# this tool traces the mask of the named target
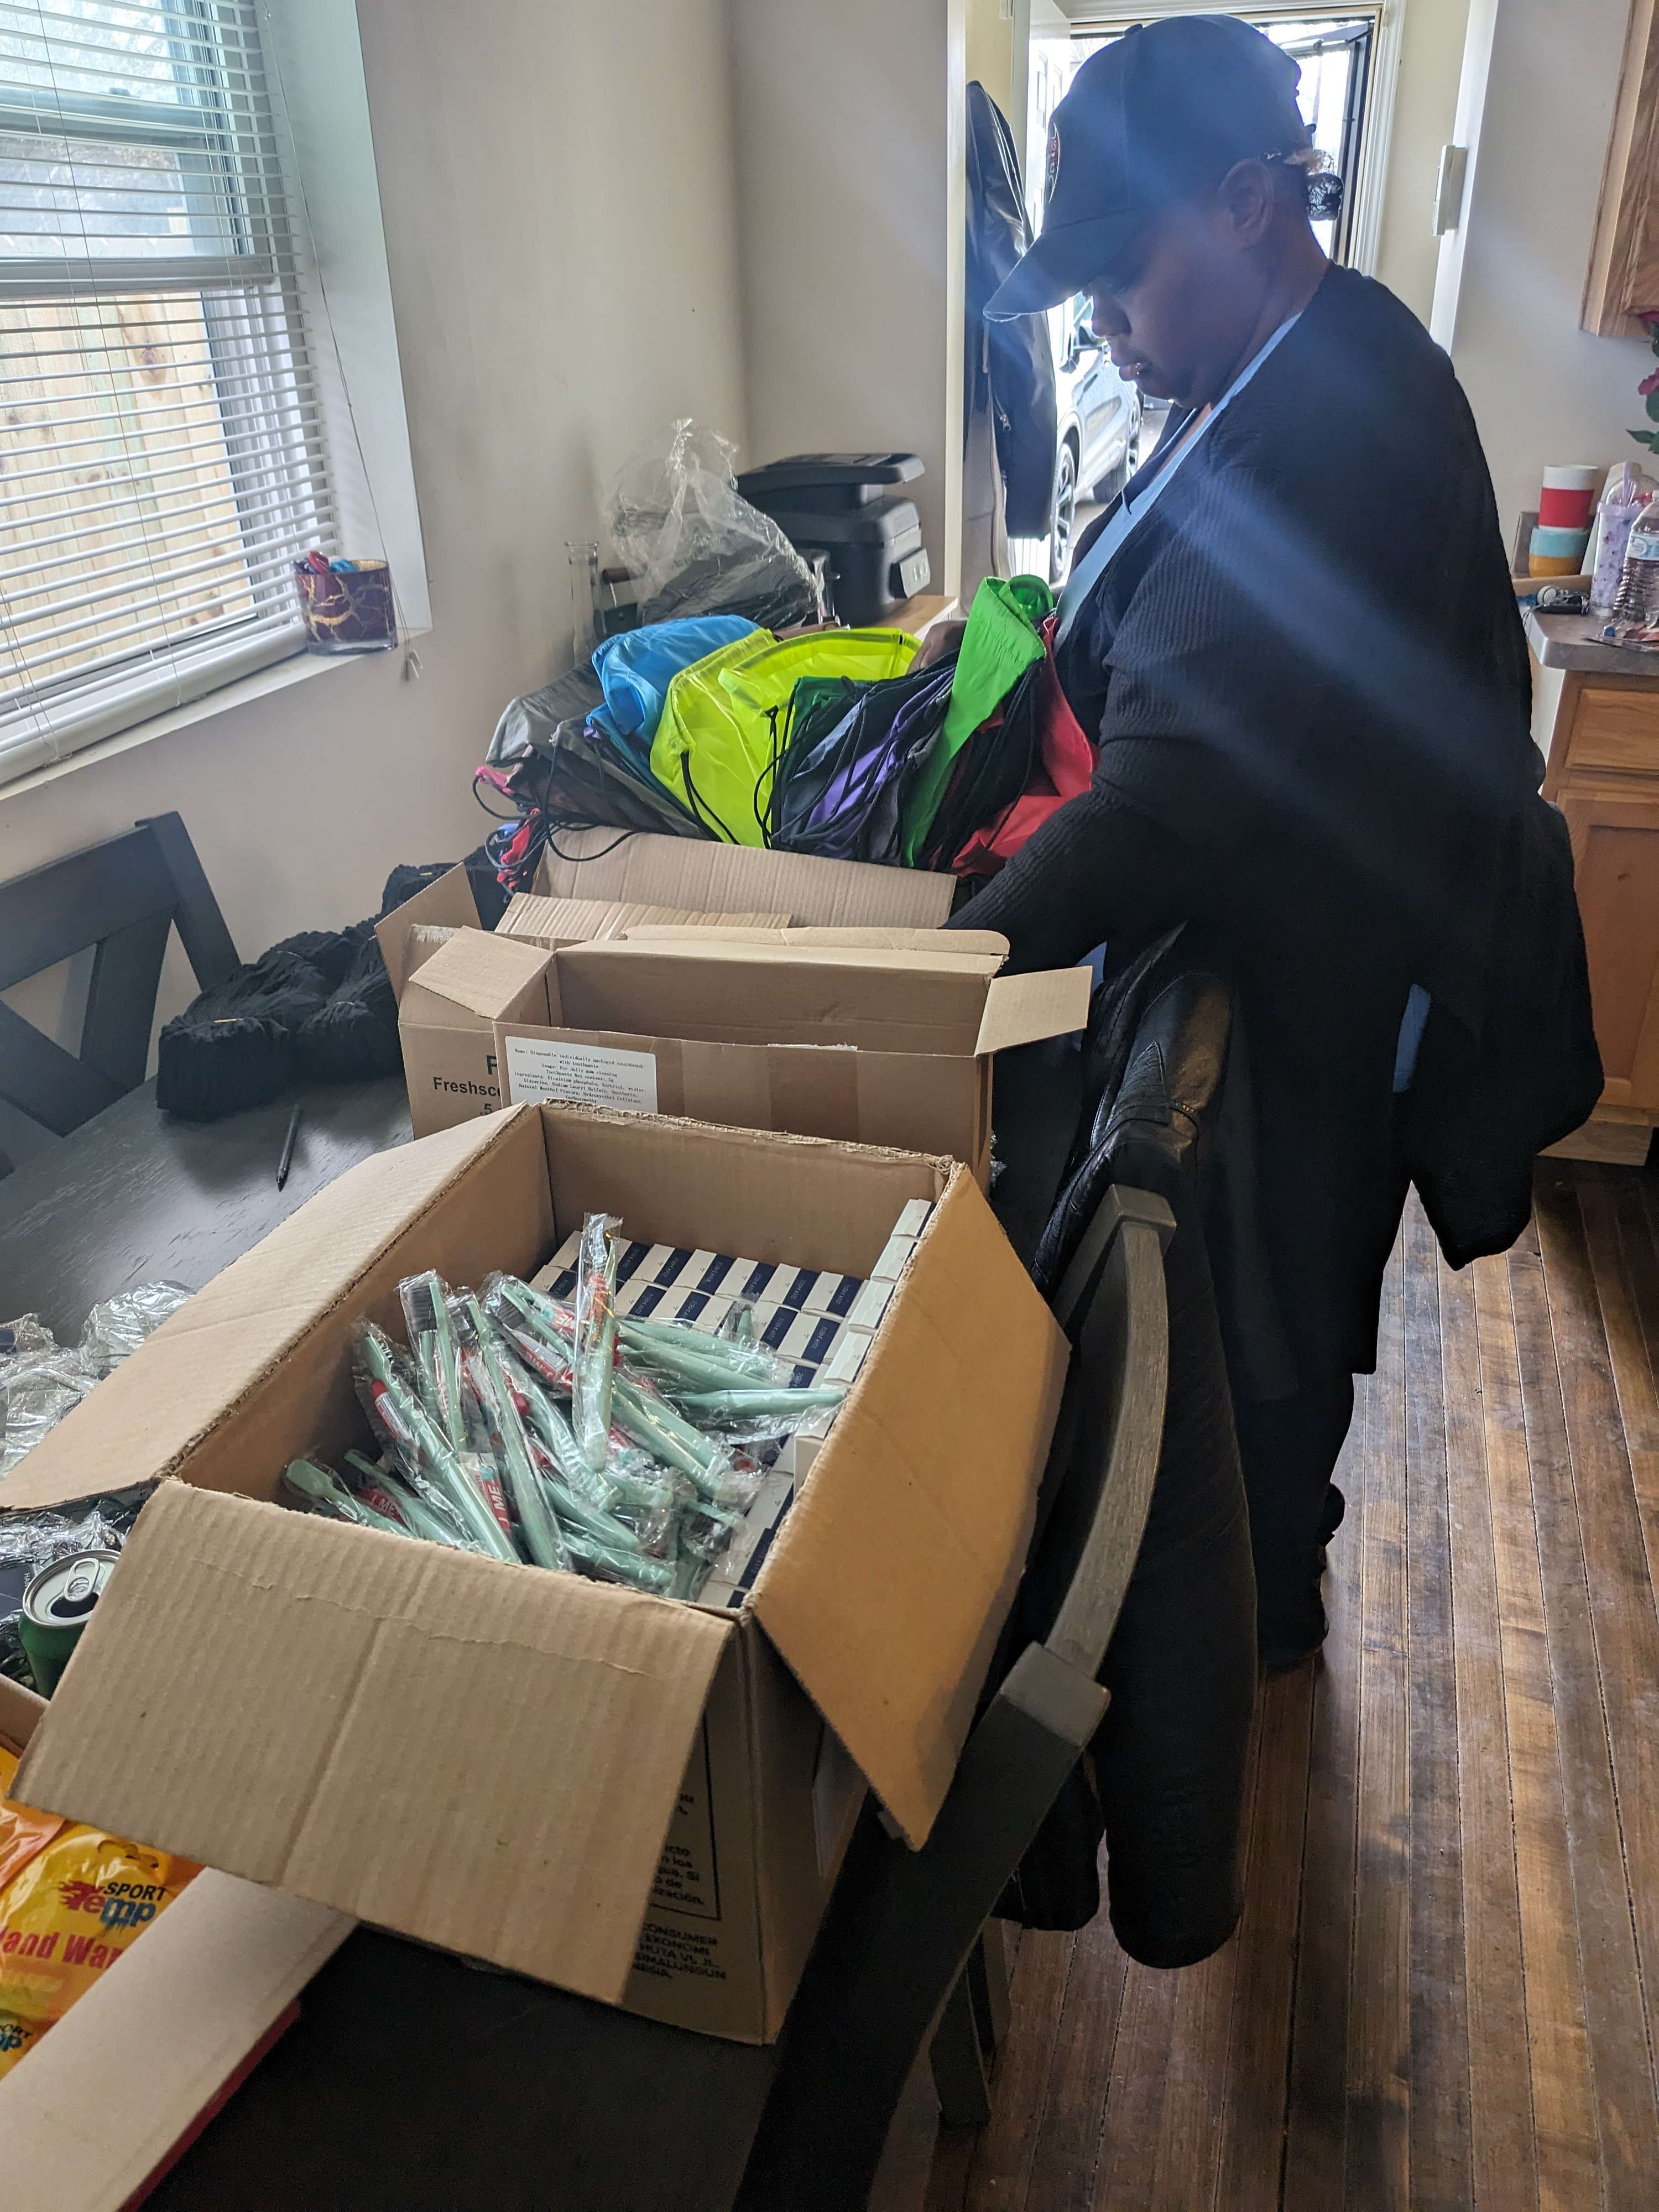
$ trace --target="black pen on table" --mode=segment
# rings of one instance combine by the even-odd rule
[[[289,1121],[276,1176],[276,1187],[280,1192],[284,1187],[289,1172],[301,1110],[297,1103],[292,1109]]]

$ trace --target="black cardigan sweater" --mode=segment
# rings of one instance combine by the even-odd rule
[[[1300,1375],[1374,1365],[1378,1292],[1408,1177],[1414,1174],[1456,1259],[1509,1242],[1534,1146],[1589,1113],[1588,1000],[1567,861],[1553,825],[1540,824],[1527,651],[1473,416],[1445,356],[1385,288],[1337,267],[1267,362],[1215,422],[1103,575],[1056,657],[1067,696],[1101,755],[1091,790],[1060,810],[954,922],[1005,933],[1024,969],[1076,961],[1103,942],[1110,958],[1188,919],[1231,951],[1247,1030],[1256,1099],[1261,1212],[1291,1351]],[[1505,1041],[1510,1065],[1483,1066],[1513,1096],[1516,1050],[1547,1055],[1571,1043],[1571,1079],[1525,1125],[1495,1170],[1468,1117],[1480,1087],[1471,1055]],[[1392,1089],[1401,1011],[1414,982],[1434,1003],[1428,1132],[1404,1134]],[[1527,856],[1530,982],[1504,941],[1519,843]],[[1542,958],[1561,988],[1542,1010],[1521,1006]],[[1460,1220],[1441,1185],[1484,1188]],[[1434,1154],[1463,1114],[1458,1159]]]

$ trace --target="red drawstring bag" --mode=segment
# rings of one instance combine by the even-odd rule
[[[996,819],[974,833],[951,862],[952,872],[959,876],[988,876],[995,873],[1060,805],[1088,789],[1097,759],[1097,747],[1089,739],[1066,699],[1054,661],[1054,639],[1058,617],[1051,614],[1042,625],[1046,656],[1041,678],[1040,730],[1041,763],[1025,789]]]

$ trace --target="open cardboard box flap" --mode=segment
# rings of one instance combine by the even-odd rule
[[[924,1843],[946,1792],[1027,1554],[1036,1495],[1067,1364],[1067,1346],[969,1174],[958,1168],[904,1272],[902,1291],[775,1544],[751,1601],[757,1618],[914,1848]],[[1023,1469],[1021,1482],[1007,1480],[1011,1460]]]
[[[629,902],[546,896],[537,893],[518,893],[510,901],[496,928],[501,935],[534,942],[553,950],[563,945],[604,941],[629,935],[634,927],[685,927],[707,919],[691,910]],[[789,923],[787,913],[755,911],[732,914],[726,919],[733,927],[780,932]]]
[[[629,941],[709,941],[785,945],[817,945],[855,950],[932,951],[945,954],[992,954],[1005,962],[1011,949],[1008,939],[995,932],[960,930],[945,933],[938,929],[866,927],[771,927],[735,915],[722,922],[633,922],[621,933]]]
[[[416,981],[406,981],[399,1007],[400,1020],[409,1024],[442,1018],[443,1010],[428,1004],[430,997],[489,1021],[507,1011],[546,974],[552,955],[543,947],[474,928],[463,928],[419,964]]]
[[[9,2197],[19,2204],[51,2204],[56,2212],[112,2212],[137,2202],[252,2067],[292,2016],[296,1997],[356,1924],[346,1914],[205,1869],[134,1947],[99,1978],[28,2054],[28,2064],[0,2078],[0,2139]],[[22,1753],[47,1711],[46,1701],[0,1675],[0,1747]]]
[[[960,950],[934,932],[929,944],[874,946],[776,939],[732,939],[710,933],[572,948],[559,954],[548,980],[554,1025],[688,1036],[714,1042],[848,1042],[872,1049],[975,1056],[1081,1028],[1086,1021],[1092,975],[1085,967],[1007,977],[999,974],[1007,950],[1000,938],[989,951]]]
[[[26,1748],[37,1723],[46,1711],[46,1700],[4,1676],[0,1674],[0,1747],[19,1754]]]
[[[560,833],[560,853],[544,855],[536,888],[551,896],[647,902],[711,914],[757,909],[790,914],[801,925],[838,927],[872,924],[930,928],[941,925],[949,915],[956,886],[954,877],[916,870],[885,867],[699,839],[636,833],[618,839],[614,830],[603,829]]]
[[[685,915],[791,917],[800,924],[819,927],[886,927],[932,932],[945,922],[951,909],[956,879],[946,875],[827,860],[702,840],[601,830],[562,832],[560,854],[545,852],[538,871],[534,895],[552,900],[646,912],[668,908]],[[459,864],[379,922],[376,932],[395,993],[400,1000],[410,972],[411,933],[419,926],[477,929],[482,920],[465,868]]]
[[[361,1314],[401,1332],[396,1283],[419,1267],[476,1284],[494,1267],[529,1273],[584,1213],[611,1198],[663,1242],[863,1273],[911,1199],[936,1201],[861,1371],[759,1577],[749,1610],[908,1838],[920,1844],[943,1802],[1022,1563],[1066,1362],[1066,1344],[966,1170],[913,1154],[574,1107],[514,1108],[364,1163],[330,1186],[196,1297],[50,1435],[8,1485],[8,1504],[62,1503],[108,1484],[179,1474],[149,1504],[31,1746],[18,1789],[27,1799],[429,1941],[613,2002],[621,1996],[687,1759],[718,1667],[741,1662],[745,1620],[271,1509],[279,1470],[297,1450],[335,1454],[359,1433],[348,1323]]]
[[[1083,1029],[1087,1024],[1093,977],[1088,967],[1076,967],[1012,976],[996,975],[988,985],[975,1051],[978,1057]]]
[[[259,2059],[291,2016],[295,2000],[355,1926],[348,1916],[206,1869],[29,2052],[27,2062],[0,2080],[0,2134],[9,2203],[66,2212],[112,2212],[137,2203]]]
[[[247,1500],[167,1483],[144,1510],[17,1778],[27,1802],[75,1806],[79,1817],[406,1934],[615,2002],[626,1983],[665,1833],[714,1672],[736,1623],[703,1610],[268,1509]],[[216,1717],[235,1725],[203,1726],[205,1684]]]
[[[371,1301],[357,1287],[389,1249],[408,1248],[410,1269],[435,1265],[453,1280],[480,1280],[491,1266],[520,1269],[538,1264],[551,1229],[544,1200],[479,1218],[483,1240],[468,1238],[453,1207],[440,1221],[426,1222],[433,1200],[474,1172],[480,1159],[503,1141],[540,1150],[534,1118],[502,1115],[472,1121],[409,1146],[378,1154],[347,1170],[204,1287],[48,1433],[5,1481],[6,1510],[59,1506],[112,1488],[155,1481],[177,1471],[209,1435],[230,1422],[254,1450],[260,1423],[274,1398],[307,1389],[318,1394],[319,1436],[325,1411],[336,1421],[355,1418],[349,1349],[321,1345],[319,1322],[343,1304],[404,1334],[395,1291]],[[217,1487],[213,1472],[204,1469],[190,1479]]]
[[[459,865],[388,915],[376,926],[376,934],[396,995],[400,1000],[410,970],[412,932],[420,926],[480,929],[481,919],[465,867]]]

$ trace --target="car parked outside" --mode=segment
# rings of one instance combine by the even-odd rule
[[[1133,471],[1143,406],[1138,389],[1118,374],[1104,343],[1091,331],[1089,296],[1079,293],[1048,315],[1057,383],[1057,446],[1048,544],[1050,581],[1058,586],[1068,574],[1079,499],[1105,503],[1117,495]]]

